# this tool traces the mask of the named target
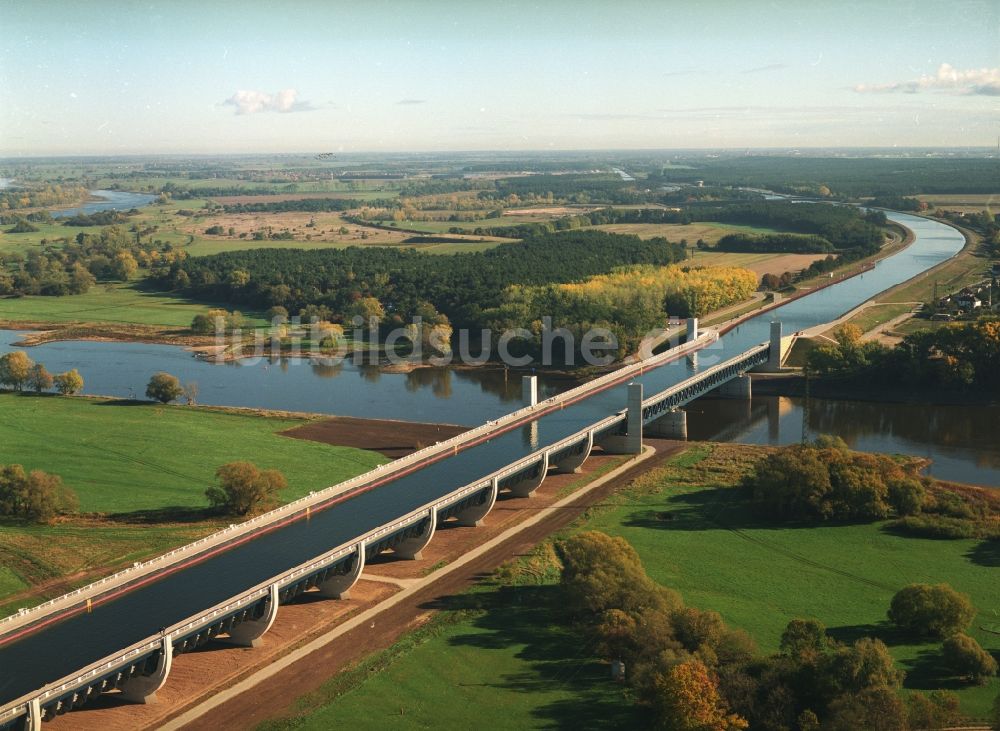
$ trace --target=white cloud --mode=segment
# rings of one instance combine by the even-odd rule
[[[986,68],[961,70],[943,62],[934,75],[924,75],[915,80],[882,84],[860,84],[854,87],[855,91],[861,93],[918,93],[926,91],[948,91],[956,94],[1000,96],[1000,68]]]
[[[273,112],[286,113],[304,111],[310,111],[316,108],[306,101],[297,101],[298,93],[296,89],[284,89],[273,94],[257,91],[239,90],[222,104],[236,107],[236,114],[240,115],[264,112]]]

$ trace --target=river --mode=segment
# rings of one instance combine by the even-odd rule
[[[727,441],[750,444],[781,445],[797,443],[805,436],[810,440],[818,434],[836,434],[852,448],[862,451],[912,455],[932,460],[926,474],[942,479],[1000,488],[1000,442],[995,435],[1000,419],[1000,406],[907,404],[820,399],[809,399],[807,429],[803,436],[804,398],[765,396],[746,401],[704,398],[687,405],[689,438],[695,440]]]
[[[103,190],[91,190],[90,195],[96,199],[88,201],[77,207],[51,210],[50,212],[53,218],[63,218],[73,216],[81,213],[90,214],[106,210],[115,210],[124,211],[149,205],[156,199],[155,195],[125,191]]]
[[[520,374],[507,377],[502,369],[487,367],[475,369],[427,368],[405,374],[380,372],[377,368],[346,363],[330,367],[301,360],[218,365],[195,359],[189,351],[173,346],[130,343],[73,341],[50,343],[30,349],[30,355],[54,373],[76,367],[86,380],[85,393],[140,399],[151,374],[162,369],[199,386],[198,402],[206,404],[303,411],[354,416],[475,425],[510,412],[520,404]],[[917,236],[912,246],[881,261],[871,270],[784,305],[779,310],[754,317],[724,336],[718,347],[701,355],[702,367],[765,340],[772,316],[780,318],[789,333],[834,320],[873,295],[910,278],[957,253],[965,242],[957,231],[940,223],[907,214],[891,213],[890,218],[911,228]],[[867,410],[855,409],[850,418],[833,419],[810,428],[843,436],[860,448],[928,456],[929,445],[954,443],[951,428],[962,425],[959,414],[936,421],[944,431],[921,440],[895,438],[884,417],[895,407],[881,405]],[[937,476],[1000,486],[1000,478],[994,471],[961,473],[944,463],[988,461],[996,454],[985,445],[970,444],[968,451],[951,457],[940,451],[941,464],[932,469]],[[760,442],[753,419],[746,429],[713,427],[728,439]],[[571,382],[543,377],[539,393],[542,399],[570,386]],[[0,330],[0,352],[7,352],[19,334]],[[787,417],[779,433],[801,433],[791,417]],[[878,442],[856,438],[857,431],[870,435],[886,432],[886,437]],[[693,418],[693,437],[710,438],[711,424],[700,432]],[[984,418],[998,424],[1000,411],[992,410]],[[942,407],[922,407],[935,414]],[[799,440],[797,435],[783,442]]]

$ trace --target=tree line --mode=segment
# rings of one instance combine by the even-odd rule
[[[0,295],[29,295],[60,296],[85,293],[99,280],[127,281],[142,267],[154,272],[186,257],[186,251],[175,249],[171,244],[142,238],[143,231],[126,229],[122,226],[110,226],[97,233],[80,232],[73,240],[64,240],[59,244],[43,242],[41,249],[31,249],[26,256],[16,252],[0,253]]]
[[[215,301],[239,302],[262,310],[277,304],[293,312],[312,305],[326,308],[333,320],[343,320],[361,300],[375,300],[386,315],[387,325],[405,324],[428,303],[459,327],[482,326],[484,310],[502,305],[505,290],[514,285],[536,286],[576,281],[624,266],[645,264],[662,266],[684,261],[684,248],[661,239],[644,241],[636,237],[593,231],[578,231],[537,237],[483,251],[436,256],[412,250],[376,247],[312,250],[265,249],[229,252],[177,261],[152,275],[161,286]]]
[[[0,384],[20,392],[26,389],[39,393],[55,389],[62,395],[73,395],[82,390],[84,383],[82,377],[75,368],[53,376],[43,364],[34,362],[24,351],[13,351],[0,356]]]
[[[685,317],[698,316],[750,298],[759,285],[756,275],[751,270],[724,267],[694,268],[677,265],[666,267],[640,265],[620,268],[609,274],[602,274],[577,282],[535,286],[513,285],[505,290],[500,305],[483,311],[483,321],[495,334],[519,327],[527,327],[534,336],[527,351],[537,355],[543,343],[543,317],[550,317],[552,329],[565,329],[573,335],[573,344],[578,350],[586,333],[599,328],[612,332],[617,342],[617,350],[611,352],[619,358],[636,351],[643,336],[655,328],[662,328],[667,316]]]
[[[984,317],[976,321],[951,324],[910,334],[892,348],[873,342],[862,342],[860,329],[849,324],[835,331],[835,341],[812,348],[808,357],[808,364],[813,373],[887,385],[992,393],[1000,391],[1000,381],[996,376],[1000,360],[1000,318]]]

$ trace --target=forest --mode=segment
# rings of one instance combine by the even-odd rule
[[[494,332],[528,326],[534,337],[532,353],[542,346],[541,327],[544,317],[551,317],[551,328],[564,328],[574,335],[574,344],[579,345],[585,333],[594,328],[602,328],[613,333],[618,344],[617,357],[635,352],[642,338],[655,328],[662,328],[668,315],[678,317],[698,316],[750,298],[759,285],[756,275],[747,269],[722,267],[692,268],[676,265],[665,267],[641,265],[622,268],[578,282],[532,286],[513,285],[504,291],[501,305],[483,312],[484,324]]]
[[[180,290],[199,298],[236,303],[263,309],[277,304],[294,312],[310,305],[326,306],[336,319],[345,317],[359,300],[374,298],[385,311],[388,326],[405,322],[429,303],[459,327],[475,327],[483,322],[483,310],[501,305],[504,292],[513,285],[539,286],[554,283],[566,283],[609,272],[618,267],[642,264],[664,266],[683,261],[686,255],[684,249],[661,238],[648,240],[596,231],[576,231],[531,238],[481,252],[436,256],[405,249],[351,247],[343,250],[266,249],[228,252],[176,262],[153,270],[154,279],[161,287]]]

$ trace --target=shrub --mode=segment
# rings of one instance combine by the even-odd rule
[[[946,666],[957,676],[969,682],[980,684],[985,684],[989,678],[996,675],[998,667],[996,660],[989,653],[984,650],[974,638],[962,633],[958,633],[946,639],[942,646],[942,658]]]
[[[887,456],[851,452],[838,440],[821,440],[814,445],[795,445],[775,451],[760,461],[742,483],[756,508],[763,514],[784,519],[813,521],[867,521],[885,518],[894,510],[902,514],[919,510],[923,500],[922,488],[918,482],[907,475],[901,466]]]
[[[899,532],[918,537],[937,539],[967,539],[981,537],[989,537],[990,532],[989,527],[972,520],[932,514],[925,514],[917,516],[908,516],[891,523],[890,527]]]
[[[945,637],[963,631],[968,628],[976,615],[976,611],[967,595],[958,592],[946,584],[931,585],[923,584],[912,584],[898,591],[893,598],[888,613],[889,620],[902,630],[913,636]]]

